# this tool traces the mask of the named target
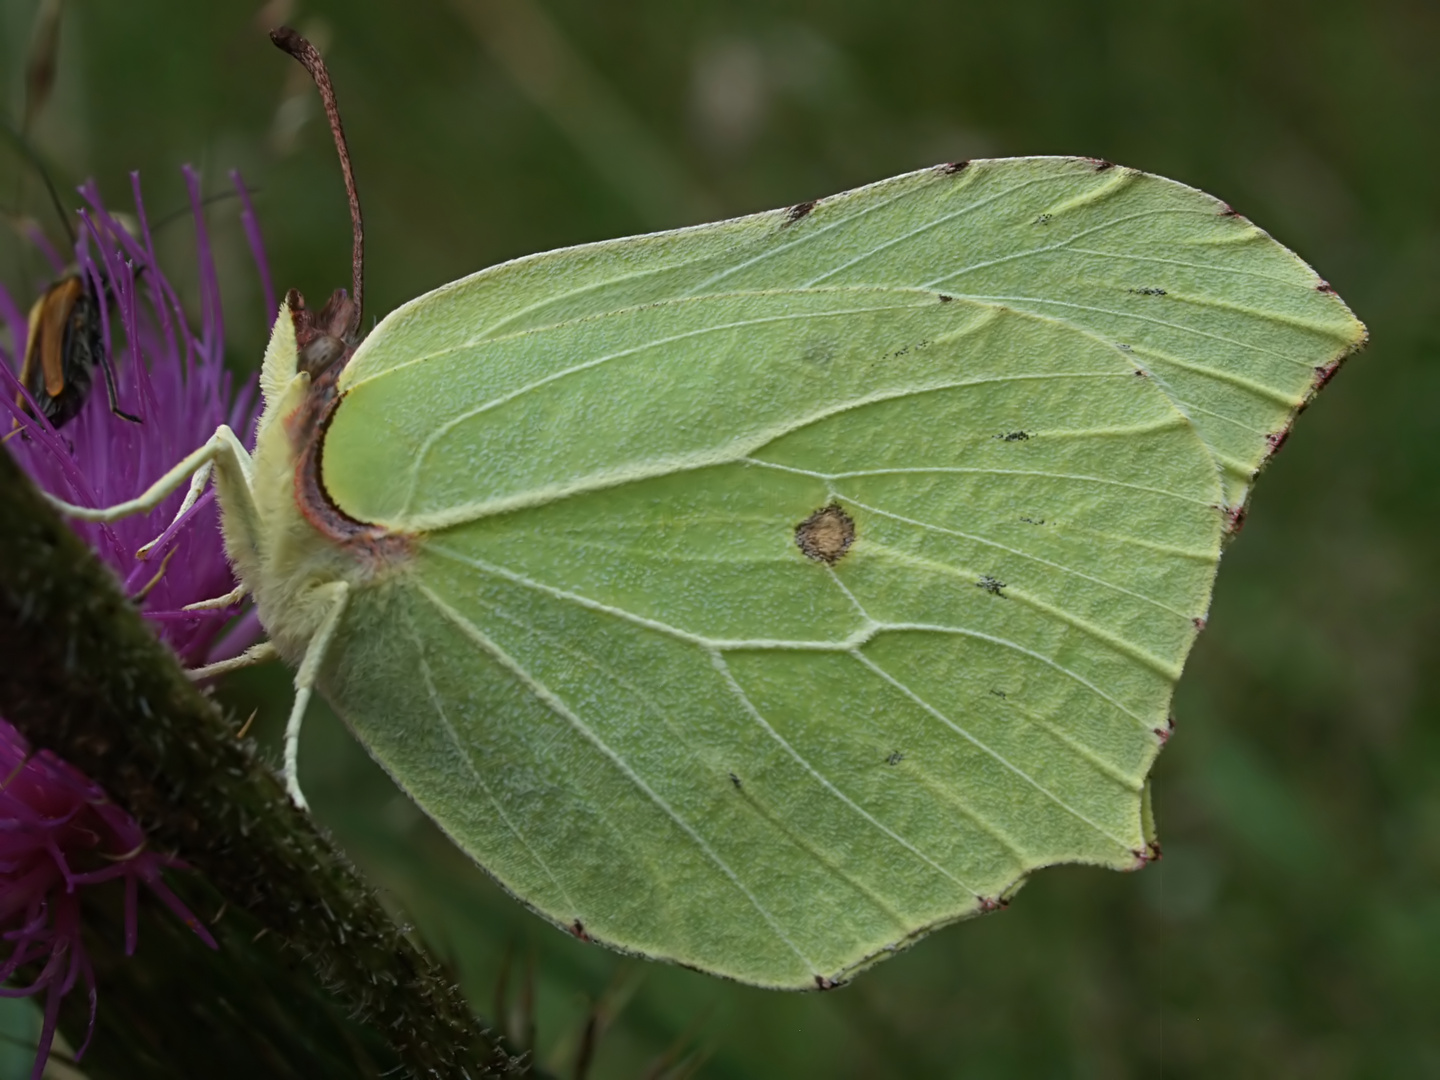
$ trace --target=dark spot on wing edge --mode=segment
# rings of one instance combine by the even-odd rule
[[[818,200],[809,200],[791,206],[786,213],[786,219],[781,228],[794,224],[805,217],[814,209]]]
[[[1312,385],[1312,394],[1324,388],[1339,369],[1342,361],[1338,359],[1328,364],[1316,367],[1316,377]]]
[[[942,174],[951,175],[956,174],[964,170],[969,164],[968,160],[946,163],[939,166],[939,170]]]
[[[1243,503],[1233,506],[1220,508],[1223,515],[1225,523],[1224,527],[1227,538],[1233,538],[1242,530],[1248,510],[1248,504]]]
[[[1162,857],[1162,851],[1158,841],[1150,841],[1144,849],[1132,849],[1131,854],[1136,858],[1136,863],[1130,868],[1134,870],[1141,869],[1149,863],[1159,861]]]

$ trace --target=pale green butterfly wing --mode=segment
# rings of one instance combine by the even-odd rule
[[[1074,159],[1017,159],[912,174],[791,211],[542,255],[495,268],[422,297],[383,320],[351,361],[323,451],[324,485],[345,513],[420,536],[408,568],[354,595],[322,681],[327,694],[374,755],[458,843],[523,900],[556,922],[611,944],[767,986],[823,986],[939,924],[994,906],[1033,868],[1063,861],[1139,866],[1148,848],[1144,779],[1168,729],[1169,696],[1207,606],[1227,515],[1324,370],[1358,343],[1364,331],[1300,260],[1208,196],[1155,177]],[[800,550],[796,527],[818,512],[833,525],[843,510],[855,538],[831,565]]]

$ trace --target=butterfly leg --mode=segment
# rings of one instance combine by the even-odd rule
[[[186,674],[193,682],[214,677],[231,671],[250,666],[278,657],[278,651],[270,641],[262,641],[252,646],[237,656],[200,667],[188,669]]]
[[[325,616],[307,646],[295,678],[296,695],[284,737],[284,763],[283,774],[288,794],[300,809],[309,809],[298,782],[298,744],[302,721],[327,651],[338,627],[348,599],[349,583],[342,581],[334,581],[318,587],[317,592],[323,595],[328,607]]]
[[[223,595],[185,605],[181,610],[193,611],[222,610],[238,603],[249,593],[246,587],[243,583]]]
[[[142,560],[147,558],[152,550],[175,526],[196,503],[210,479],[213,471],[213,462],[205,462],[192,474],[189,490],[169,525],[156,537],[136,550],[135,557]]]
[[[235,433],[227,425],[221,425],[210,439],[158,479],[138,497],[103,508],[80,507],[46,494],[50,502],[62,513],[75,519],[96,522],[108,522],[152,511],[167,497],[184,483],[204,470],[207,476],[211,467],[242,483],[235,485],[249,491],[254,463]]]
[[[251,492],[253,462],[243,445],[228,426],[222,424],[209,440],[162,476],[137,498],[105,508],[78,507],[47,495],[50,502],[64,515],[88,521],[111,521],[152,510],[190,477],[190,489],[176,520],[193,505],[212,475],[225,490],[235,531],[242,542],[253,548],[256,544],[256,513]],[[269,642],[261,642],[233,659],[193,670],[189,674],[194,679],[206,678],[268,659],[277,654]],[[248,591],[243,583],[225,595],[188,605],[185,610],[205,610],[228,607],[241,599]]]

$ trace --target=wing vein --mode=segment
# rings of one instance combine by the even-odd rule
[[[857,641],[866,640],[881,624],[869,623],[840,641],[772,639],[733,639],[711,638],[554,586],[533,579],[475,557],[456,552],[432,541],[426,545],[426,550],[520,586],[661,633],[708,651],[718,649],[786,649],[800,651],[847,651]]]
[[[1054,177],[1040,177],[1016,185],[937,217],[908,232],[877,245],[807,282],[807,286],[815,285],[883,251],[970,213],[1027,187],[1054,180]]]
[[[831,222],[813,227],[793,240],[776,246],[750,259],[744,261],[698,284],[686,295],[696,295],[725,278],[799,245],[808,243],[834,230],[913,195],[916,189],[907,189],[895,195]],[[1046,176],[1031,179],[1004,189],[986,198],[969,204],[934,222],[938,224],[981,208],[1023,189],[1042,183],[1053,182],[1057,177]],[[962,176],[961,183],[969,183],[968,177]],[[935,182],[944,182],[938,176]]]
[[[808,958],[785,932],[778,921],[694,827],[686,821],[612,748],[569,706],[487,635],[425,585],[417,584],[419,591],[475,645],[503,667],[547,708],[589,742],[632,784],[684,833],[760,914],[777,938],[795,954],[813,974],[818,972],[817,965]]]
[[[1286,286],[1295,287],[1296,281],[1278,276],[1236,267],[1225,267],[1209,264],[1152,256],[1147,256],[1080,248],[1074,248],[1075,253],[1090,255],[1113,260],[1128,260],[1178,266],[1223,274],[1252,277],[1275,282]]]
[[[957,298],[980,303],[1002,304],[1009,303],[1037,304],[1068,308],[1158,325],[1209,339],[1276,358],[1293,365],[1313,369],[1313,364],[1261,346],[1215,334],[1182,324],[1152,317],[1095,306],[1038,297],[1020,296],[992,296],[956,294]],[[1083,327],[1075,326],[1077,330],[1085,331]],[[1059,321],[1069,321],[1053,316]]]
[[[432,705],[449,740],[459,754],[472,778],[490,801],[498,817],[555,885],[568,907],[574,909],[575,905],[566,888],[545,860],[534,848],[506,812],[503,804],[475,766],[473,757],[461,740],[441,702],[425,652],[424,647],[412,618],[407,611],[406,619],[419,660],[420,672]]]
[[[516,389],[458,413],[430,431],[417,449],[410,473],[410,494],[404,512],[408,514],[422,469],[435,445],[452,430],[476,417],[545,386],[613,361],[638,354],[651,349],[710,334],[773,323],[782,323],[800,320],[823,319],[917,307],[916,303],[874,307],[839,309],[810,313],[793,313],[708,325],[678,334],[652,339],[627,348],[595,357],[532,381]]]
[[[717,650],[711,652],[712,661],[749,714],[768,736],[772,739],[823,788],[875,828],[925,863],[938,873],[978,899],[979,893],[918,849],[906,839],[885,825],[847,796],[795,749],[764,717],[735,678],[722,654]]]
[[[1182,612],[1155,598],[1061,564],[988,539],[887,511],[847,496],[841,496],[853,505],[881,516],[929,531],[959,538],[1002,551],[1096,584],[1144,602],[1188,622],[1192,619],[1193,615]],[[1144,662],[1165,674],[1171,672],[1171,666],[1145,653]],[[1124,642],[1128,651],[1145,652],[1132,643]],[[891,548],[898,556],[906,554]],[[1169,676],[1178,679],[1178,671]]]
[[[1215,506],[1212,502],[1158,488],[1088,475],[1059,473],[1037,470],[1008,469],[950,466],[927,466],[845,471],[826,473],[781,464],[750,456],[740,460],[756,466],[775,469],[829,481],[871,476],[939,473],[1030,476],[1045,479],[1074,480],[1147,492],[1206,507]]]
[[[1131,220],[1166,213],[1190,214],[1210,217],[1212,212],[1180,208],[1157,208],[1116,218],[1080,231],[1063,240],[1051,244],[972,264],[961,269],[923,283],[922,287],[932,288],[960,276],[1005,263],[1069,248],[1075,241],[1091,234]]]
[[[928,713],[1026,782],[1065,811],[1126,852],[1132,852],[1131,846],[1118,838],[1082,812],[1078,810],[984,742],[973,735],[923,699],[903,683],[857,650],[853,655],[864,666],[893,686]]]
[[[1154,726],[1121,702],[1107,694],[1087,679],[1051,658],[1013,641],[968,628],[938,624],[916,623],[881,623],[871,638],[885,632],[925,632],[949,634],[973,638],[1013,650],[1038,661],[1066,676],[1108,703],[1118,711],[1130,717],[1146,730],[1153,731]]]

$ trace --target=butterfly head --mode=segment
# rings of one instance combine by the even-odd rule
[[[318,313],[307,308],[303,297],[298,290],[290,289],[285,300],[295,327],[297,353],[297,370],[308,373],[313,379],[348,359],[358,341],[360,310],[344,289],[337,289]]]

